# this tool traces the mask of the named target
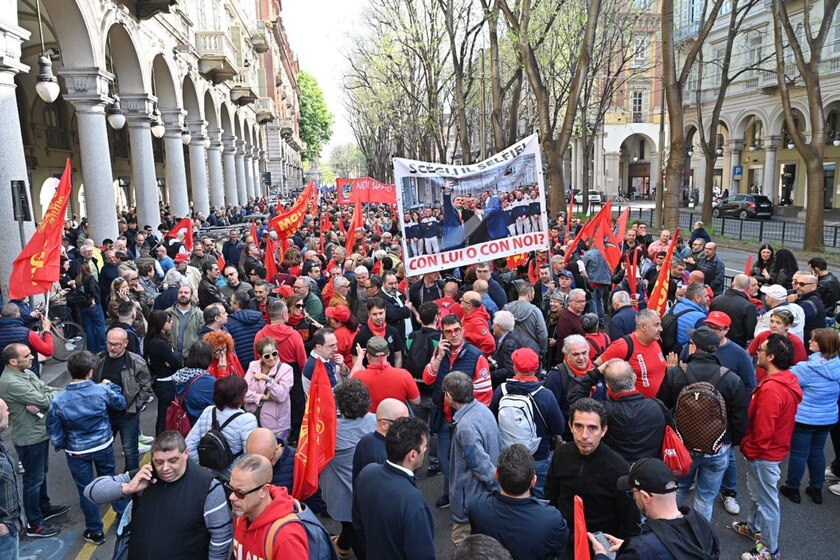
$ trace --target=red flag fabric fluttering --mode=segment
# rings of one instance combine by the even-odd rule
[[[45,214],[34,234],[15,260],[9,282],[9,299],[20,299],[33,295],[47,293],[60,276],[60,261],[64,220],[72,189],[71,180],[72,168],[68,158],[61,178]]]
[[[221,253],[217,253],[217,264],[219,268],[220,271],[224,271],[225,266],[226,264],[224,259]]]
[[[579,231],[565,255],[565,262],[568,263],[572,255],[576,250],[580,241],[591,237],[595,237],[596,230],[600,227],[604,227],[602,224],[606,223],[606,227],[609,227],[610,211],[610,201],[608,201],[601,209],[596,216],[586,223]]]
[[[164,237],[169,237],[176,238],[179,232],[185,230],[184,240],[183,244],[187,251],[192,251],[193,247],[193,223],[191,217],[185,217],[174,225]]]
[[[590,545],[587,534],[587,528],[584,513],[584,506],[582,498],[576,494],[574,497],[574,556],[575,560],[591,560],[590,549]]]
[[[667,312],[668,291],[670,280],[670,272],[673,253],[676,243],[671,243],[668,249],[665,260],[660,271],[648,302],[648,308],[657,311],[662,317]],[[679,235],[679,228],[677,228],[673,237],[675,240]]]
[[[528,253],[520,253],[522,254],[513,255],[509,256],[507,262],[507,268],[515,271],[517,267],[525,264],[528,258]]]
[[[749,275],[751,274],[752,264],[753,260],[753,256],[751,255],[750,255],[746,264],[744,274]]]
[[[315,367],[301,427],[297,452],[294,461],[294,470],[292,496],[299,500],[304,500],[312,495],[318,490],[319,474],[324,467],[334,457],[336,441],[336,407],[331,385],[322,361],[317,359]]]
[[[266,271],[266,279],[270,282],[277,273],[275,254],[276,247],[270,236],[266,240],[265,259],[264,259]]]
[[[277,215],[269,221],[269,226],[275,230],[278,235],[278,239],[287,239],[296,233],[306,214],[307,208],[315,195],[315,189],[314,182],[310,181],[300,196],[288,211]]]
[[[632,259],[630,254],[626,254],[625,257],[627,265],[626,268],[626,274],[631,298],[637,298],[637,267],[638,251],[633,249],[632,254]]]
[[[357,235],[357,229],[364,227],[364,216],[361,203],[357,203],[354,212],[347,234],[347,239],[345,247],[346,253],[348,256],[353,253],[353,247],[355,243]],[[362,236],[363,245],[364,243],[364,236]]]
[[[566,222],[565,235],[566,233],[566,237],[570,231],[572,217],[573,213],[574,201],[573,191],[570,195],[570,200],[568,212]]]
[[[618,219],[616,225],[616,235],[619,241],[619,242],[623,242],[625,236],[627,224],[629,217],[630,208],[628,207],[623,210]]]
[[[260,241],[257,236],[256,222],[252,221],[251,224],[250,232],[253,240],[253,243],[259,245],[259,241]]]

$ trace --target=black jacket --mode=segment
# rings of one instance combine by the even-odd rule
[[[798,298],[796,302],[803,310],[805,314],[805,320],[803,330],[803,341],[810,341],[811,332],[816,329],[825,327],[825,319],[826,315],[823,301],[818,292],[815,290],[804,295]]]
[[[229,309],[226,299],[220,288],[206,276],[203,276],[198,287],[198,294],[199,306],[202,310],[214,303],[222,303],[226,310]]]
[[[746,348],[749,341],[753,339],[758,316],[756,307],[749,300],[745,293],[730,287],[721,295],[715,297],[709,306],[710,311],[719,311],[727,314],[731,320],[731,325],[727,337],[741,347]]]
[[[728,368],[726,372],[717,384],[716,388],[725,401],[727,410],[727,432],[723,442],[738,445],[747,428],[748,416],[743,384],[740,378]],[[668,369],[657,396],[667,408],[673,411],[680,391],[691,382],[681,366],[676,366]],[[715,355],[698,352],[689,356],[686,366],[697,382],[705,381],[710,382],[717,376],[721,369],[720,363]]]
[[[617,490],[617,479],[629,473],[629,463],[602,441],[589,456],[581,455],[574,442],[566,443],[556,449],[547,475],[544,490],[546,499],[562,513],[565,519],[574,519],[574,495],[581,496],[585,504],[585,518],[587,526],[591,531],[600,530],[622,539],[639,534],[640,514],[632,498],[623,492]],[[569,532],[569,543],[573,543],[573,525]]]
[[[531,348],[535,353],[539,354],[539,349],[530,338],[524,336],[514,330],[509,333],[497,344],[497,348],[492,357],[496,364],[494,368],[491,363],[491,372],[492,384],[494,389],[507,380],[514,376],[514,372],[512,358],[512,353],[519,348]]]
[[[644,457],[660,458],[665,426],[672,423],[671,415],[663,405],[655,399],[650,399],[637,392],[621,394],[617,399],[609,398],[602,402],[607,412],[608,431],[603,441],[630,463]],[[598,369],[594,369],[585,376],[576,378],[570,389],[568,397],[570,405],[579,399],[589,397],[591,390],[603,378]]]
[[[819,293],[824,305],[826,316],[833,316],[836,312],[836,304],[840,298],[840,280],[830,272],[818,278],[817,292]]]
[[[414,319],[411,310],[407,307],[405,297],[398,293],[396,296],[392,296],[381,290],[376,297],[380,298],[385,303],[386,319],[389,324],[394,326],[405,342],[407,336],[404,319]]]

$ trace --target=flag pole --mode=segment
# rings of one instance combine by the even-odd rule
[[[26,242],[24,224],[26,217],[24,213],[26,209],[23,206],[21,197],[26,195],[26,185],[24,181],[12,181],[14,210],[15,218],[18,223],[19,236],[21,251],[25,250]],[[30,295],[28,299],[30,309],[34,308],[34,297]]]

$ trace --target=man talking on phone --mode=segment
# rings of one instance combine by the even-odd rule
[[[641,534],[623,541],[609,534],[601,533],[609,545],[609,549],[592,533],[587,533],[595,555],[593,560],[606,560],[611,557],[620,560],[673,560],[705,560],[719,557],[720,551],[718,539],[712,527],[703,517],[688,507],[678,508],[676,499],[677,479],[663,461],[655,458],[644,458],[635,462],[626,476],[619,477],[616,484],[618,490],[631,493],[640,512],[646,519],[641,528]]]
[[[167,431],[160,434],[152,444],[150,463],[130,472],[112,476],[102,476],[90,483],[84,490],[85,497],[96,504],[105,504],[124,499],[132,499],[131,533],[128,546],[128,558],[166,558],[172,560],[190,560],[200,558],[211,560],[227,560],[232,538],[231,512],[222,484],[215,479],[210,471],[189,460],[189,453],[183,435],[174,431]]]

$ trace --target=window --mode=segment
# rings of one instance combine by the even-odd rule
[[[840,7],[835,12],[832,25],[833,31],[832,35],[833,37],[833,45],[831,51],[834,54],[840,54]]]
[[[713,51],[713,58],[708,67],[709,82],[706,84],[702,84],[706,87],[716,87],[721,83],[722,69],[725,53],[725,49],[720,48]]]
[[[632,55],[633,67],[645,67],[648,63],[648,57],[649,45],[646,38],[634,38],[632,47],[633,49]]]
[[[639,123],[644,122],[644,93],[641,91],[633,91],[631,95],[631,108],[633,120],[634,123]]]
[[[53,149],[57,149],[70,150],[69,134],[64,125],[63,108],[63,101],[57,101],[51,104],[44,104],[43,114],[46,131],[47,147]]]
[[[646,145],[645,140],[644,138],[640,138],[639,143],[639,157],[640,161],[644,161],[645,159],[645,149]]]
[[[758,72],[757,68],[759,67],[762,57],[762,36],[756,36],[751,38],[750,38],[747,44],[748,48],[747,59],[747,66],[755,68],[750,73],[751,75],[756,76]]]

